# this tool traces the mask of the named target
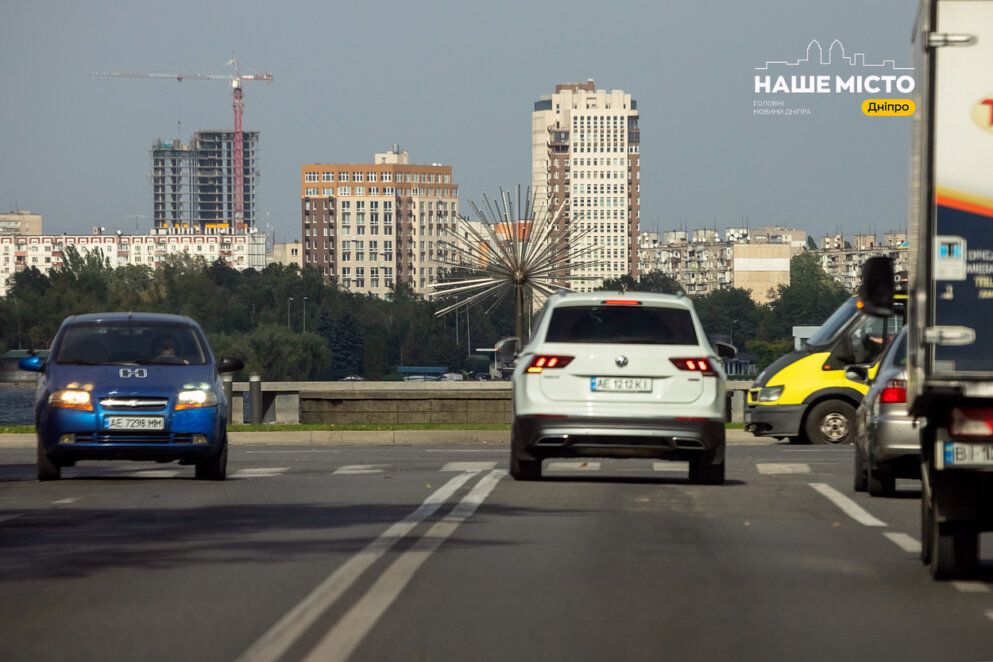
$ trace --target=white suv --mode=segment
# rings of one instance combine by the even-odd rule
[[[543,458],[561,457],[658,458],[689,461],[689,480],[710,484],[723,484],[725,473],[725,442],[726,380],[720,356],[734,356],[733,346],[717,343],[720,354],[709,344],[690,300],[681,296],[638,292],[559,293],[550,297],[535,322],[532,338],[518,356],[513,375],[513,414],[510,473],[517,480],[540,480]]]

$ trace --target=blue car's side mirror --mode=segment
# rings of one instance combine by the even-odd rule
[[[19,360],[18,365],[18,369],[33,372],[39,372],[43,369],[44,361],[40,356],[35,355],[25,357]]]

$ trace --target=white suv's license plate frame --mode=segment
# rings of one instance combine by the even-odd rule
[[[109,415],[105,417],[104,428],[108,430],[143,430],[160,431],[164,430],[164,416],[129,416]]]
[[[590,387],[592,392],[635,393],[648,393],[652,391],[652,378],[630,377],[591,377]]]
[[[978,443],[938,442],[938,456],[942,462],[940,468],[946,469],[967,468],[993,468],[993,443],[984,442]]]

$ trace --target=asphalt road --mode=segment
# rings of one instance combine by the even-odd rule
[[[980,581],[935,584],[918,558],[918,483],[900,480],[897,498],[875,499],[851,490],[852,449],[764,444],[730,446],[725,486],[692,486],[679,464],[608,460],[547,466],[543,482],[519,484],[505,475],[508,451],[505,444],[437,445],[236,446],[232,450],[227,482],[195,482],[190,466],[95,462],[64,470],[59,482],[36,483],[31,448],[0,448],[0,657],[5,660],[389,660],[421,662],[485,660],[993,660],[993,548],[989,537]]]

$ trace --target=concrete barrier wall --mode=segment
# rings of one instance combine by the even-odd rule
[[[509,423],[512,416],[510,382],[262,382],[263,422],[329,424],[377,423],[382,424],[444,424],[461,425]],[[743,422],[746,392],[751,383],[744,381],[728,381],[728,421]],[[234,395],[232,403],[233,422],[244,423],[243,406],[249,386],[247,382],[236,382],[233,386]]]

